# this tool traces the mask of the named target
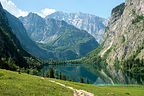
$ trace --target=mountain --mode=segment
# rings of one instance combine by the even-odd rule
[[[36,43],[30,39],[28,35],[27,34],[26,30],[23,25],[19,19],[12,15],[8,12],[5,10],[6,15],[8,20],[9,26],[10,26],[12,30],[15,34],[19,40],[21,44],[21,45],[23,48],[24,49],[35,56],[40,57],[43,59],[48,59],[49,57],[49,53],[42,49],[38,47]]]
[[[120,5],[113,9],[111,15],[110,22],[108,26],[104,35],[104,42],[96,49],[83,58],[83,61],[85,61],[85,63],[94,63],[95,66],[100,68],[98,70],[103,77],[103,78],[107,78],[104,80],[111,83],[143,83],[144,81],[144,9],[144,0],[127,0],[126,2]]]
[[[63,21],[62,20],[68,23],[69,24],[73,25],[78,28],[84,30],[85,30],[92,35],[96,39],[98,43],[101,43],[103,41],[103,37],[106,26],[107,26],[108,20],[105,19],[94,15],[82,13],[81,12],[73,13],[64,13],[59,11],[57,12],[56,12],[47,16],[46,19],[51,18],[58,20],[59,20]]]
[[[20,67],[21,68],[34,68],[33,66],[35,66],[35,68],[39,68],[40,68],[41,64],[41,61],[25,51],[21,46],[20,42],[19,41],[14,33],[10,27],[8,21],[5,11],[2,7],[1,2],[0,4],[0,47],[1,45],[0,50],[0,68],[2,68],[12,70],[16,70]],[[33,60],[33,62],[31,63],[28,62],[30,61]]]
[[[52,19],[46,19],[42,18],[36,14],[32,13],[31,12],[28,16],[19,18],[22,22],[26,29],[27,33],[32,40],[36,41],[40,48],[41,48],[48,51],[47,52],[51,53],[51,57],[48,59],[65,60],[71,60],[83,57],[84,56],[89,52],[93,50],[99,45],[98,42],[97,43],[94,37],[93,37],[87,32],[83,30],[81,30],[77,28],[72,25],[67,24],[65,21],[60,21]]]

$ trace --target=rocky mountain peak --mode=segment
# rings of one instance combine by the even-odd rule
[[[32,12],[28,14],[29,15],[25,17],[30,18],[36,19],[35,18],[39,20],[42,20],[43,18],[37,14],[36,13],[32,13]]]
[[[94,37],[95,37],[96,41],[99,41],[97,42],[101,43],[103,39],[103,35],[106,27],[105,23],[106,25],[106,19],[102,18],[99,17],[94,15],[82,13],[83,12],[70,13],[66,13],[58,11],[52,14],[47,16],[45,19],[52,18],[57,20],[61,20],[59,21],[63,20],[69,24],[73,25],[78,28],[82,30],[85,30],[86,31]]]
[[[22,18],[18,18],[21,20],[25,27],[29,36],[32,40],[36,41],[39,47],[48,51],[50,55],[50,58],[60,60],[70,60],[79,58],[83,56],[94,49],[98,46],[98,44],[94,38],[95,37],[93,37],[85,31],[79,29],[74,26],[69,24],[62,20],[56,20],[52,18],[46,18],[48,19],[43,18],[39,18],[37,15],[33,14],[29,14],[28,16]],[[84,49],[86,46],[86,50]],[[87,48],[88,47],[90,48]],[[70,54],[72,55],[69,55]]]
[[[41,17],[35,13],[30,12],[28,15],[28,17]]]

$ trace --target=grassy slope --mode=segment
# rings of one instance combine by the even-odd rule
[[[9,71],[0,69],[0,96],[73,96],[73,92],[72,91],[54,83],[49,82],[48,80],[54,80],[61,83],[75,88],[78,89],[86,90],[87,91],[95,94],[95,96],[143,96],[144,92],[144,86],[111,86],[99,87],[92,85],[76,83],[72,82],[68,82],[59,80],[51,79],[46,79],[44,80],[39,77],[25,74],[19,74],[16,72]]]
[[[123,85],[117,86],[98,86],[87,84],[76,83],[74,82],[68,83],[70,82],[56,80],[56,81],[64,84],[68,86],[75,87],[73,88],[85,90],[87,91],[95,94],[95,96],[143,96],[144,92],[144,86],[133,85],[133,86],[124,85],[122,86]]]
[[[35,76],[24,74],[19,74],[16,72],[9,71],[0,69],[0,96],[73,96],[73,92],[70,90],[50,82],[48,80],[44,80],[37,76]]]

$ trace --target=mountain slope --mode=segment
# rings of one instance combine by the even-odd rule
[[[92,57],[91,61],[92,60],[94,60],[94,58],[101,58],[106,61],[105,62],[106,65],[103,65],[106,67],[104,67],[99,70],[102,75],[109,80],[106,81],[113,83],[143,83],[144,81],[144,57],[143,51],[144,49],[144,25],[144,12],[143,8],[144,8],[143,4],[144,0],[127,0],[126,2],[118,6],[112,10],[111,19],[110,18],[110,23],[105,33],[104,38],[105,41],[99,46],[102,46],[92,52],[84,58],[87,63]]]
[[[5,12],[4,9],[3,10],[1,3],[0,6],[0,46],[1,44],[0,51],[0,68],[3,68],[11,70],[15,70],[19,67],[28,68],[34,68],[33,66],[35,66],[35,68],[39,68],[40,68],[41,64],[40,60],[39,60],[28,53],[24,50],[22,48],[20,44],[20,43],[15,35],[12,31],[10,27],[9,26],[7,17]],[[33,64],[27,62],[31,60],[32,60],[33,60]],[[7,63],[5,62],[8,61]]]
[[[0,86],[1,84],[0,89],[0,95],[3,96],[8,96],[6,95],[13,96],[29,96],[33,95],[42,96],[46,95],[47,96],[73,96],[73,92],[71,90],[50,82],[49,79],[41,79],[41,77],[37,76],[30,75],[23,73],[19,74],[16,72],[14,72],[6,70],[0,69]]]
[[[20,19],[23,23],[28,33],[32,40],[36,41],[39,46],[48,52],[51,53],[51,59],[64,60],[71,60],[79,58],[84,56],[89,52],[96,48],[98,45],[98,44],[92,36],[85,31],[84,30],[80,30],[73,26],[68,24],[65,22],[52,19],[48,19],[46,20],[42,18],[36,14],[32,13],[29,14],[29,15],[23,18],[24,17],[20,17]]]
[[[19,19],[12,15],[8,12],[5,10],[5,12],[7,16],[9,25],[12,29],[12,30],[16,35],[20,42],[22,47],[27,51],[32,54],[38,57],[42,57],[42,59],[48,59],[49,55],[49,53],[48,53],[44,50],[38,47],[35,42],[31,40],[27,34],[26,30],[23,25]]]
[[[67,22],[69,24],[73,25],[78,28],[82,30],[85,30],[92,35],[96,39],[98,43],[101,43],[103,41],[103,37],[105,29],[107,25],[107,22],[109,22],[105,19],[94,15],[86,14],[80,12],[74,13],[64,13],[59,11],[57,12],[56,12],[47,16],[46,19],[51,18],[58,20],[63,20]]]

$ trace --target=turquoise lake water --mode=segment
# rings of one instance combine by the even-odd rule
[[[44,67],[44,71],[45,75],[46,73],[49,69],[49,68],[53,68],[54,70],[58,70],[57,71],[62,73],[62,75],[65,75],[67,80],[69,79],[73,79],[75,83],[76,82],[79,82],[79,78],[81,77],[85,80],[83,81],[86,82],[86,78],[88,78],[90,84],[95,84],[93,85],[102,84],[104,83],[102,79],[100,78],[96,72],[92,72],[92,70],[86,66],[89,66],[85,64],[86,65],[82,64],[77,64],[71,65],[73,64],[69,65],[68,64],[66,65],[49,65]]]

